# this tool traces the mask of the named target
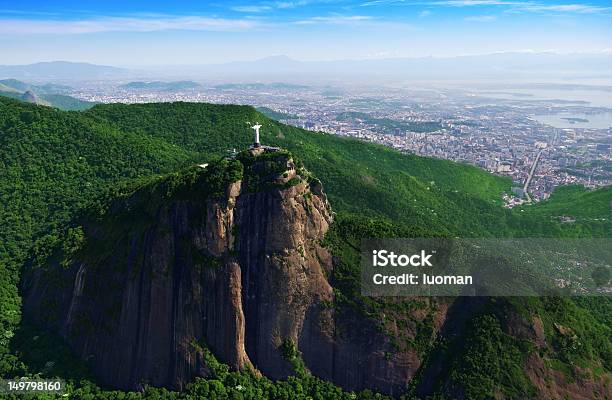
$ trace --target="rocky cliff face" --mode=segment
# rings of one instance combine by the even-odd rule
[[[33,92],[28,90],[21,95],[21,100],[31,103],[36,104],[40,104],[42,103],[37,95]]]
[[[74,254],[61,256],[63,267],[55,260],[50,267],[37,269],[26,282],[25,312],[31,319],[60,333],[78,356],[91,364],[94,373],[104,385],[133,390],[144,383],[180,389],[196,376],[207,376],[202,347],[206,347],[222,361],[237,369],[252,368],[274,379],[283,378],[293,373],[292,365],[283,358],[281,347],[286,340],[294,343],[302,354],[306,366],[316,375],[350,389],[373,388],[390,392],[402,389],[419,364],[408,354],[388,357],[389,343],[372,327],[355,316],[337,316],[330,304],[334,294],[326,276],[332,267],[332,257],[320,243],[334,218],[320,183],[314,179],[284,151],[261,148],[201,171],[192,171],[189,176],[150,186],[114,203],[100,221],[90,218],[83,222],[86,240],[83,248]],[[357,328],[359,335],[338,335],[339,323]]]
[[[574,374],[582,378],[571,381],[549,366],[541,354],[552,354],[556,351],[539,318],[530,319],[483,298],[429,299],[387,299],[375,315],[365,315],[357,297],[344,303],[337,299],[328,279],[342,263],[320,244],[334,219],[321,185],[287,151],[261,147],[228,159],[179,173],[144,186],[130,194],[118,196],[100,216],[92,215],[80,221],[84,235],[75,234],[69,245],[53,254],[44,266],[33,269],[24,283],[24,311],[27,318],[64,336],[76,355],[87,361],[101,384],[122,389],[138,389],[144,384],[180,389],[196,377],[209,375],[204,348],[235,370],[251,369],[276,380],[295,373],[292,364],[282,356],[284,344],[291,342],[299,350],[305,366],[315,375],[349,390],[371,389],[393,395],[402,394],[416,375],[415,393],[422,396],[443,392],[450,398],[468,398],[461,376],[462,366],[489,339],[482,335],[474,339],[470,322],[475,316],[497,312],[501,327],[489,326],[494,346],[516,346],[515,342],[528,342],[536,351],[527,352],[523,370],[532,387],[529,395],[541,398],[592,398],[597,394],[610,394],[606,373],[591,379],[578,368]],[[574,340],[570,328],[555,325],[561,341]]]

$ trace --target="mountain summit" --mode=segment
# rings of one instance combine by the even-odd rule
[[[30,315],[61,334],[80,358],[90,361],[101,382],[114,387],[136,389],[142,381],[155,385],[181,388],[195,376],[207,376],[203,350],[204,346],[235,369],[254,368],[271,377],[282,378],[292,374],[292,367],[279,350],[283,343],[319,342],[331,348],[331,311],[321,308],[321,301],[332,299],[332,291],[323,271],[331,269],[331,256],[319,243],[332,220],[332,214],[321,185],[286,151],[260,148],[201,168],[197,167],[142,188],[126,198],[115,201],[100,221],[87,220],[83,225],[85,237],[83,248],[71,255],[63,254],[61,263],[66,266],[61,275],[62,285],[48,286],[49,270],[38,270],[30,282],[25,308]],[[304,352],[314,360],[317,356],[308,351],[322,352],[324,347],[305,347]],[[42,307],[49,307],[48,312],[40,312]]]
[[[41,100],[38,97],[35,93],[29,90],[28,90],[21,95],[21,100],[29,103],[38,104],[42,104]]]
[[[335,295],[328,277],[333,271],[331,251],[321,244],[334,218],[321,184],[288,151],[264,146],[243,151],[235,157],[192,168],[143,187],[110,203],[102,217],[87,217],[73,231],[72,251],[58,250],[44,268],[36,268],[26,281],[24,307],[27,317],[61,335],[79,358],[88,361],[101,384],[123,389],[140,389],[143,382],[182,390],[196,376],[208,377],[207,350],[236,370],[253,370],[275,380],[295,374],[298,367],[287,352],[300,355],[304,366],[315,375],[351,390],[374,389],[391,394],[401,394],[421,363],[415,349],[399,349],[364,316],[349,310],[341,312],[333,307]]]

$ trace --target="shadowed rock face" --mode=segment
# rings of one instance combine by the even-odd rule
[[[29,91],[27,91],[21,95],[21,100],[31,103],[36,104],[41,104],[41,102],[37,95],[33,92],[28,90]]]
[[[25,310],[29,317],[61,334],[79,357],[90,362],[94,373],[103,384],[124,389],[138,388],[143,383],[180,389],[195,377],[208,375],[201,346],[206,346],[221,360],[236,369],[252,368],[275,380],[294,373],[291,364],[283,358],[280,346],[289,339],[298,346],[307,366],[314,374],[350,389],[375,388],[389,392],[403,387],[419,365],[400,356],[393,360],[385,359],[385,341],[375,329],[355,316],[335,316],[332,308],[322,306],[333,299],[332,289],[325,276],[332,268],[332,256],[320,244],[332,221],[332,213],[320,183],[306,178],[307,172],[295,166],[292,158],[272,149],[259,149],[243,157],[244,177],[226,184],[223,195],[199,198],[196,183],[188,195],[171,197],[144,217],[129,209],[130,200],[101,221],[84,223],[87,240],[86,249],[71,259],[67,267],[53,266],[36,270],[26,282]],[[336,338],[336,325],[342,318],[347,326],[359,326],[358,333],[342,340]],[[116,223],[127,227],[118,235]]]
[[[417,394],[425,396],[447,387],[450,398],[464,398],[463,391],[448,384],[449,352],[431,352],[424,367],[419,353],[411,346],[398,347],[401,338],[416,338],[416,325],[389,317],[383,332],[379,323],[348,307],[338,309],[328,306],[335,299],[328,278],[333,267],[331,254],[320,244],[334,218],[320,183],[294,161],[288,153],[268,148],[259,148],[227,160],[143,187],[129,196],[115,200],[103,217],[88,217],[81,222],[87,239],[79,251],[67,255],[58,250],[44,267],[36,268],[24,279],[24,313],[27,318],[62,335],[78,357],[89,362],[100,384],[123,389],[138,389],[144,384],[180,389],[196,377],[210,375],[204,356],[204,347],[235,370],[252,369],[276,380],[294,373],[292,365],[282,357],[282,344],[289,340],[296,345],[307,368],[318,377],[329,380],[348,390],[370,389],[399,396],[419,370]],[[451,353],[464,347],[467,321],[489,305],[489,298],[422,299],[423,304],[434,301],[430,336],[443,338]],[[592,393],[610,393],[605,377],[568,383],[561,374],[548,367],[538,353],[530,354],[525,369],[541,398],[593,398]],[[503,328],[507,334],[531,342],[536,348],[551,351],[540,319],[526,320],[517,314],[505,312]],[[416,308],[412,316],[423,321],[427,310]],[[553,376],[554,387],[547,383]]]

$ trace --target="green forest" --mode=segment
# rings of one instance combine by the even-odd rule
[[[501,195],[510,190],[511,181],[468,165],[403,154],[379,145],[288,127],[247,106],[177,103],[126,105],[97,105],[85,111],[63,111],[0,97],[0,343],[0,370],[3,377],[22,376],[64,377],[69,383],[69,392],[76,398],[143,398],[296,399],[377,399],[385,397],[371,392],[349,393],[316,378],[300,366],[299,354],[288,343],[286,357],[296,363],[296,375],[285,381],[274,382],[247,372],[231,372],[208,354],[213,373],[209,379],[199,379],[181,394],[151,387],[141,393],[109,391],[95,385],[84,364],[73,358],[57,337],[38,330],[21,319],[19,284],[23,269],[45,260],[52,248],[79,240],[70,221],[112,199],[200,163],[219,159],[250,144],[253,134],[246,122],[262,123],[261,142],[290,150],[322,182],[337,217],[325,241],[337,259],[331,279],[336,292],[334,307],[347,307],[376,319],[379,314],[398,319],[412,304],[368,299],[359,295],[359,241],[365,237],[461,236],[466,237],[609,237],[612,232],[610,187],[590,192],[581,187],[559,188],[547,202],[509,210],[502,207]],[[450,366],[445,373],[437,374],[431,399],[442,399],[459,388],[467,398],[491,398],[500,391],[508,398],[524,398],[535,391],[521,367],[532,350],[531,345],[505,333],[509,315],[537,315],[543,322],[546,335],[555,350],[545,356],[551,366],[573,380],[577,364],[586,375],[599,376],[610,374],[612,358],[611,326],[612,302],[606,297],[592,298],[566,298],[484,299],[475,316],[467,321],[464,335],[450,342],[438,343],[427,322],[420,325],[418,339],[408,344],[428,355],[423,369],[432,368],[440,358]],[[406,398],[417,398],[418,375],[412,387],[407,387]],[[574,336],[568,337],[555,326],[572,326]]]

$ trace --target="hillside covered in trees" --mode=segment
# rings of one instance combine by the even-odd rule
[[[69,251],[81,238],[72,221],[115,197],[159,179],[169,173],[226,156],[232,149],[241,150],[250,145],[252,134],[246,122],[261,122],[263,143],[285,148],[297,155],[323,184],[336,217],[325,242],[337,259],[333,271],[336,307],[348,307],[370,316],[383,330],[400,323],[409,309],[427,306],[408,302],[376,301],[361,297],[358,286],[359,240],[369,237],[405,237],[425,235],[477,237],[611,237],[610,213],[612,194],[608,188],[590,192],[580,188],[562,188],[548,202],[509,211],[501,206],[501,194],[510,189],[510,181],[470,166],[446,161],[401,154],[385,147],[281,125],[247,106],[178,103],[131,105],[98,105],[86,111],[68,112],[0,97],[0,292],[1,354],[0,369],[4,377],[29,374],[66,377],[79,397],[146,398],[204,396],[223,398],[354,398],[352,394],[320,380],[298,367],[296,376],[278,383],[247,373],[231,372],[211,359],[211,380],[199,380],[182,394],[151,388],[143,394],[106,392],[88,381],[87,367],[72,359],[56,338],[22,321],[19,285],[22,270],[47,259],[54,248],[61,247]],[[610,376],[612,356],[610,321],[612,303],[606,297],[585,299],[536,298],[522,299],[483,299],[469,306],[477,310],[464,321],[463,335],[441,343],[431,333],[431,320],[421,319],[417,339],[407,344],[419,349],[425,357],[423,372],[407,390],[408,396],[453,396],[460,392],[471,398],[489,398],[500,392],[506,399],[537,394],[536,385],[525,372],[525,364],[538,350],[547,370],[559,372],[555,382],[594,382]],[[540,319],[548,346],[535,350],[532,343],[509,334],[511,319],[519,315]],[[300,356],[288,344],[285,355],[299,366]],[[380,398],[366,391],[359,398]],[[572,327],[571,335],[559,327]],[[438,372],[440,362],[448,367]]]

